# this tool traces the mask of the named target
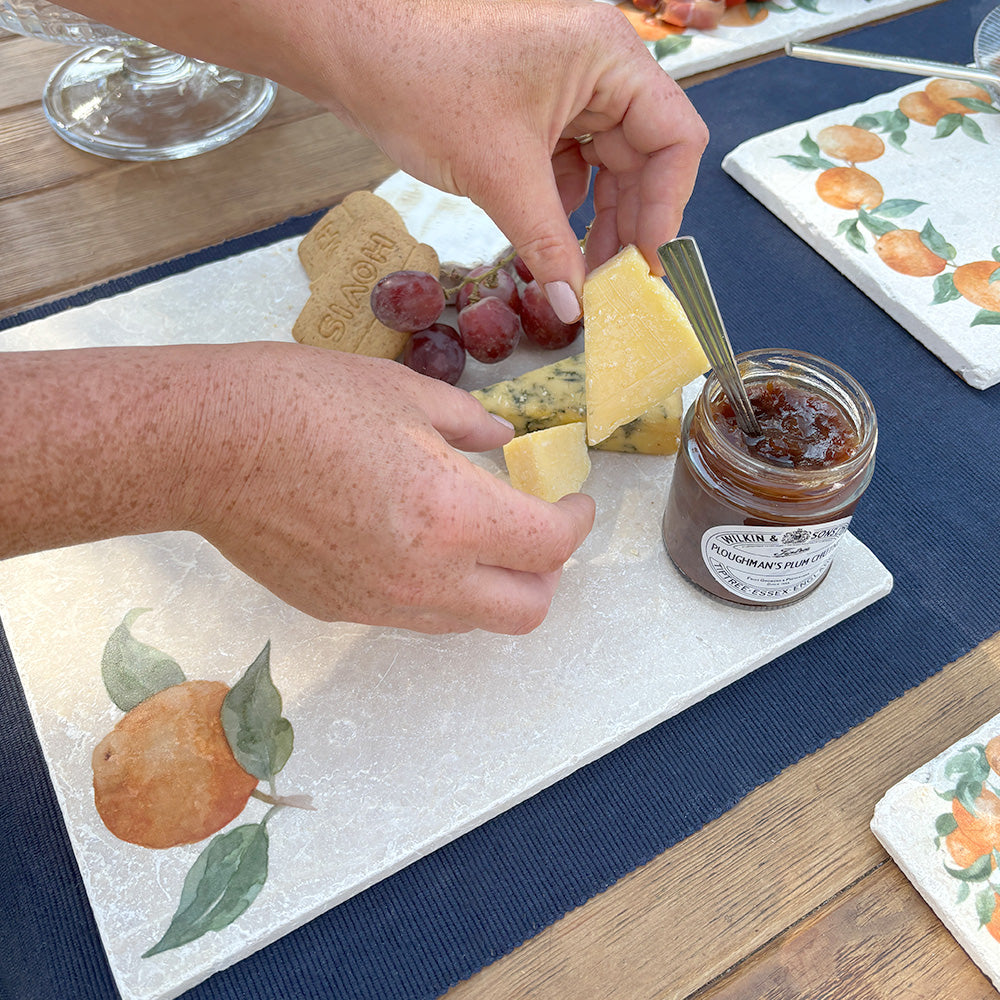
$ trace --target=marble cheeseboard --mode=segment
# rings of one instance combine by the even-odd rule
[[[232,567],[216,550],[193,534],[167,533],[93,543],[0,562],[0,613],[116,984],[124,1000],[169,1000],[197,983],[884,596],[892,586],[891,574],[862,543],[846,535],[825,584],[791,607],[761,611],[730,606],[698,591],[677,573],[663,550],[659,526],[674,459],[595,452],[588,489],[598,505],[596,528],[567,566],[549,616],[537,631],[519,638],[482,634],[430,637],[393,629],[318,622],[285,605]],[[270,816],[267,876],[249,907],[227,923],[175,948],[142,958],[166,931],[205,844],[153,850],[121,842],[106,829],[95,809],[91,765],[93,748],[122,716],[101,681],[104,645],[131,610],[150,609],[129,623],[135,640],[170,655],[187,677],[236,684],[268,642],[270,675],[295,744],[275,783],[278,795],[309,795],[313,810],[285,808]],[[14,328],[0,335],[1,350],[289,338],[291,326],[309,291],[292,238]],[[401,211],[414,235],[435,245],[444,261],[490,260],[506,242],[472,206],[395,175],[378,191]],[[520,348],[512,358],[489,368],[471,362],[462,384],[483,385],[554,360],[551,353]],[[225,832],[263,822],[269,806],[253,798]],[[502,455],[493,453],[472,458],[503,476]]]

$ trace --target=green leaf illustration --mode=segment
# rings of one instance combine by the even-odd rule
[[[935,822],[935,829],[937,836],[942,838],[947,836],[958,828],[957,822],[952,812],[947,812],[939,815]]]
[[[1000,245],[993,247],[991,253],[992,258],[996,261],[1000,262]],[[991,281],[997,278],[999,271],[994,271],[990,279]]]
[[[982,782],[987,778],[991,769],[985,755],[985,746],[981,744],[970,744],[949,758],[945,765],[944,772],[947,777],[969,778]]]
[[[843,221],[838,225],[837,236],[844,235],[849,244],[862,252],[867,253],[864,237],[859,228],[857,219],[848,219]]]
[[[996,903],[996,896],[992,888],[976,894],[975,900],[977,916],[979,920],[979,926],[983,927],[990,921],[993,915]]]
[[[855,120],[854,126],[872,131],[879,131],[888,133],[908,130],[910,119],[898,109],[866,113]]]
[[[943,138],[951,135],[955,130],[961,126],[963,115],[956,113],[951,113],[943,116],[939,119],[937,124],[934,138]]]
[[[870,214],[877,215],[884,218],[899,218],[910,214],[918,208],[927,204],[919,200],[895,198],[884,201],[874,209],[870,210]]]
[[[151,609],[139,608],[130,611],[108,639],[102,656],[101,671],[104,684],[113,703],[125,713],[159,691],[184,681],[185,676],[179,665],[168,655],[134,638],[130,630],[137,617]]]
[[[835,165],[833,163],[821,157],[812,157],[800,155],[783,154],[776,157],[800,169],[809,170],[819,170],[831,168]]]
[[[223,727],[235,757],[244,769],[261,780],[270,782],[285,765],[293,749],[293,731],[290,722],[281,715],[282,702],[280,694],[271,679],[269,662],[270,642],[267,642],[259,655],[225,697],[221,711]]]
[[[945,869],[950,875],[964,882],[972,882],[983,881],[989,878],[992,870],[991,855],[985,854],[968,867],[963,869],[953,869],[945,864]]]
[[[813,170],[823,170],[833,168],[835,164],[821,155],[822,151],[816,141],[807,132],[798,144],[802,151],[802,155],[780,155],[775,158],[783,160],[800,169]]]
[[[961,298],[961,294],[955,285],[952,272],[945,272],[936,277],[933,285],[934,291],[934,297],[931,304],[940,304]]]
[[[822,13],[819,9],[818,4],[818,0],[792,0],[796,7],[817,14]]]
[[[909,152],[903,149],[907,134],[907,130],[894,130],[886,134],[890,145],[901,151]]]
[[[986,325],[1000,325],[1000,312],[995,312],[983,309],[976,314],[970,324],[971,326]]]
[[[973,777],[966,777],[959,781],[955,791],[955,796],[966,810],[972,814],[976,814],[976,801],[982,793],[983,786],[982,782]]]
[[[992,114],[1000,114],[1000,110],[991,103],[982,101],[981,99],[956,97],[952,99],[958,103],[965,107],[970,111],[974,112]]]
[[[217,931],[226,927],[249,907],[265,883],[268,869],[268,838],[265,817],[260,823],[241,826],[213,838],[199,856],[186,877],[177,909],[163,937],[141,957],[145,958],[173,949],[197,939],[209,931]]]
[[[858,221],[877,237],[899,228],[893,223],[885,219],[881,219],[862,208],[858,210]]]
[[[928,220],[920,233],[921,242],[933,253],[946,260],[954,259],[956,252],[955,248],[947,242]]]
[[[984,144],[988,144],[980,126],[973,120],[967,116],[961,116],[961,128],[964,133],[973,139]]]
[[[654,57],[658,60],[677,54],[685,50],[690,46],[692,39],[691,35],[682,34],[680,35],[672,35],[659,39],[654,43],[653,50]]]

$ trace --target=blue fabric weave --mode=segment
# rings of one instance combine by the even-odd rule
[[[895,590],[885,599],[191,990],[184,1000],[320,1000],[431,1000],[718,815],[796,760],[842,734],[1000,629],[1000,502],[1000,386],[982,393],[967,386],[720,170],[722,156],[745,138],[901,86],[907,77],[777,58],[694,87],[689,91],[714,136],[682,230],[698,238],[736,349],[783,345],[826,356],[859,376],[874,399],[880,422],[879,464],[851,529],[895,574]],[[106,1000],[116,995],[8,649],[0,646],[0,730],[5,764],[0,773],[0,997],[12,1000]],[[973,31],[993,0],[952,0],[837,39],[850,47],[957,62],[970,61]],[[249,247],[244,240],[177,263],[175,269]],[[305,230],[311,217],[258,237],[262,242]],[[120,292],[119,284],[87,295]]]

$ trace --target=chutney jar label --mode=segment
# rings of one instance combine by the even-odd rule
[[[701,550],[704,563],[716,581],[727,590],[747,600],[760,603],[780,603],[801,595],[818,581],[828,569],[840,540],[847,531],[851,517],[820,524],[789,527],[773,526],[721,525],[709,529],[702,535]]]

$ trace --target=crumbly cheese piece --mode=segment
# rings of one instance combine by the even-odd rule
[[[515,488],[552,502],[572,493],[579,492],[590,472],[591,463],[585,437],[585,423],[577,422],[547,428],[516,437],[502,449],[511,483]]]
[[[643,256],[635,246],[627,246],[613,258],[590,273],[584,285],[585,383],[587,406],[587,441],[593,445],[605,439],[617,428],[640,416],[652,405],[666,398],[711,367],[682,308],[664,281],[652,275]]]
[[[585,364],[583,352],[515,377],[472,392],[489,411],[508,420],[519,435],[562,424],[586,421]],[[676,453],[679,442],[682,408],[681,393],[679,389],[664,401],[656,404],[635,419],[618,428],[596,446],[602,450],[635,453],[665,455]]]

